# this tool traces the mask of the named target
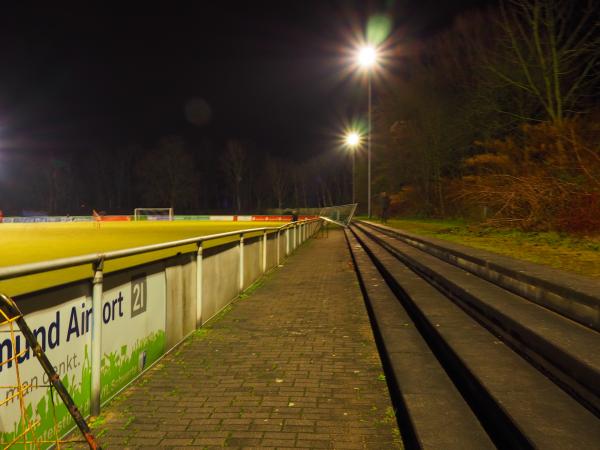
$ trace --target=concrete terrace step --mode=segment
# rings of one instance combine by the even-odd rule
[[[562,271],[549,267],[524,261],[431,237],[426,237],[367,221],[359,222],[396,237],[411,245],[427,252],[443,260],[473,273],[528,299],[593,329],[600,332],[600,280]]]
[[[464,391],[484,423],[501,427],[496,431],[491,430],[496,443],[505,448],[528,448],[569,449],[592,448],[600,442],[600,423],[595,416],[510,349],[456,305],[405,265],[358,230],[358,236],[385,268],[389,281],[397,286],[409,307],[426,332],[433,336],[433,345],[438,347],[438,357],[442,358],[450,371],[456,374],[455,379],[464,384]]]
[[[400,411],[402,431],[408,448],[461,449],[476,449],[495,448],[479,421],[432,352],[403,307],[373,264],[366,252],[350,232],[346,232],[350,247],[371,313],[373,325],[381,343],[383,356],[387,361],[388,373],[395,388]]]
[[[600,346],[600,334],[594,330],[583,326],[506,290],[490,282],[486,281],[383,233],[373,232],[375,236],[383,242],[405,262],[431,279],[442,289],[450,293],[482,317],[492,329],[501,334],[522,352],[556,377],[566,386],[587,402],[593,410],[598,411],[600,404],[600,353],[591,350]]]

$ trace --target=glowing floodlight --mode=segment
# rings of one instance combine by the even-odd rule
[[[361,140],[361,137],[359,133],[355,132],[349,132],[346,136],[345,143],[350,147],[355,147],[359,145]]]
[[[365,46],[360,49],[358,53],[358,62],[361,67],[369,68],[376,64],[377,60],[377,53],[374,47],[370,46]]]

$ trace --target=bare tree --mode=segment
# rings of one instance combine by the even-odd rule
[[[237,140],[229,140],[226,145],[226,150],[221,159],[222,168],[232,193],[236,211],[240,211],[242,207],[241,189],[243,180],[247,170],[246,164],[247,154],[244,144]]]
[[[283,208],[284,201],[288,190],[289,185],[288,181],[289,175],[288,165],[283,160],[274,158],[268,158],[266,163],[267,175],[270,181],[272,190],[279,209]]]
[[[68,212],[72,203],[71,198],[73,179],[71,167],[71,163],[67,160],[56,158],[49,158],[44,165],[40,167],[42,176],[45,181],[45,193],[46,203],[45,207],[49,214],[57,214],[61,212]]]
[[[132,196],[132,187],[131,178],[134,167],[135,156],[141,151],[137,146],[116,147],[112,148],[103,146],[99,146],[89,150],[86,154],[84,162],[85,177],[93,178],[96,182],[91,184],[90,189],[92,196],[92,203],[95,208],[122,210],[131,206]]]
[[[134,169],[134,164],[136,156],[140,153],[140,147],[132,145],[117,149],[114,155],[114,178],[113,182],[115,187],[115,207],[121,210],[131,206],[132,200],[132,195],[131,176]]]
[[[494,63],[490,64],[491,70],[502,80],[513,87],[526,93],[535,100],[544,112],[547,118],[556,123],[561,123],[566,115],[580,111],[582,97],[599,86],[598,65],[600,54],[600,38],[598,32],[598,16],[594,9],[594,0],[579,2],[571,0],[506,0],[501,3],[502,21],[501,25],[506,37],[506,56],[508,64],[500,65]]]
[[[136,175],[139,189],[145,202],[150,206],[164,206],[188,208],[192,205],[197,194],[198,179],[193,157],[188,151],[183,140],[178,137],[163,138],[157,147],[146,154],[136,167]]]

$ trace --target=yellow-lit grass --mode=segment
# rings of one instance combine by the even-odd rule
[[[67,257],[97,253],[189,238],[238,230],[274,226],[282,226],[282,222],[238,222],[180,221],[169,222],[155,221],[143,221],[139,222],[101,222],[99,228],[96,223],[86,222],[60,223],[0,224],[0,266],[3,267]],[[0,292],[14,296],[92,277],[92,265],[87,265],[7,280],[0,281]],[[180,253],[196,251],[196,245],[188,245],[140,255],[108,261],[105,266],[105,271],[110,272],[171,256]],[[203,247],[208,248],[231,241],[237,240],[236,236],[206,242]]]

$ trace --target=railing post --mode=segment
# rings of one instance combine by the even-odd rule
[[[286,238],[286,255],[287,257],[290,253],[290,228],[286,228],[285,232]]]
[[[264,229],[263,234],[262,263],[262,272],[265,273],[267,269],[267,231],[265,230]]]
[[[243,291],[244,287],[244,238],[243,234],[240,234],[239,251],[239,289],[240,293]]]
[[[100,414],[101,392],[101,371],[102,343],[102,306],[103,284],[103,268],[104,260],[102,258],[94,264],[94,271],[92,297],[92,323],[91,346],[91,385],[90,416],[97,416]]]
[[[202,306],[203,284],[203,243],[199,241],[198,246],[196,261],[196,328],[201,327],[202,323]]]
[[[278,267],[280,264],[280,248],[281,244],[280,239],[280,231],[278,228],[277,233],[276,239],[277,253],[277,259],[276,261]]]

